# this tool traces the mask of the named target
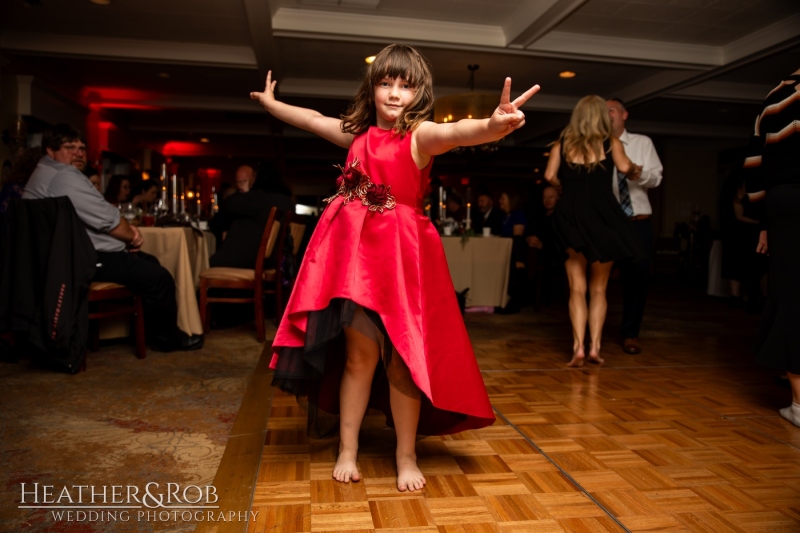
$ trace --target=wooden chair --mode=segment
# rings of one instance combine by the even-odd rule
[[[279,236],[281,224],[276,219],[276,208],[272,207],[261,240],[255,264],[253,269],[247,269],[223,267],[210,268],[200,273],[200,311],[204,332],[208,333],[210,329],[210,311],[209,304],[214,302],[227,303],[253,303],[254,307],[257,336],[258,342],[264,342],[265,336],[263,301],[264,294],[275,293],[277,297],[278,288],[277,283],[274,289],[267,287],[265,283],[276,282],[278,269],[264,269],[264,261],[271,256]],[[236,289],[244,291],[250,291],[250,295],[241,297],[209,297],[209,289]]]
[[[109,282],[94,282],[90,284],[89,295],[89,303],[90,307],[89,320],[97,320],[117,316],[132,315],[134,324],[133,331],[136,357],[143,360],[146,356],[144,314],[141,297],[122,285]],[[97,351],[99,347],[99,329],[96,323],[90,335],[90,342],[93,351]],[[91,309],[99,306],[95,304],[102,303],[118,303],[122,305],[116,305],[101,309]]]

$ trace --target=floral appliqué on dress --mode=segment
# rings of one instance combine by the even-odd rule
[[[337,193],[323,201],[329,203],[339,196],[344,197],[344,205],[358,198],[370,211],[377,211],[382,214],[385,209],[393,209],[396,205],[396,198],[390,194],[391,186],[373,183],[368,175],[360,170],[361,162],[357,157],[345,167],[334,165],[343,172],[337,180]]]

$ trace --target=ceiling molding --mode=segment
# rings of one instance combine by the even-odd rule
[[[258,66],[254,52],[250,47],[196,43],[106,38],[88,36],[60,35],[8,31],[0,33],[0,46],[3,50],[55,56],[71,56],[110,59],[121,61],[142,61],[252,69]]]
[[[723,48],[719,47],[616,37],[611,37],[553,31],[546,35],[525,50],[536,52],[566,53],[579,55],[596,60],[601,57],[608,60],[623,59],[656,62],[684,68],[700,68],[714,66],[723,64]]]
[[[557,0],[553,2],[549,0],[544,6],[541,2],[532,2],[528,4],[535,4],[525,10],[529,11],[538,12],[542,9],[545,10],[526,20],[533,20],[528,26],[513,35],[506,34],[509,45],[518,45],[523,47],[527,47],[541,38],[585,4],[589,0]],[[526,18],[519,17],[523,24]]]
[[[721,75],[797,45],[800,43],[800,27],[786,26],[784,22],[796,23],[800,22],[799,14],[734,42],[732,50],[725,49],[725,53],[729,58],[738,57],[720,66],[681,80],[671,80],[667,77],[663,78],[664,83],[660,88],[655,83],[648,89],[632,95],[628,100],[631,106],[657,97],[669,95],[710,80]],[[771,38],[763,32],[769,32],[771,27],[774,31]],[[750,50],[751,54],[744,56],[740,55],[746,50]]]
[[[287,78],[278,80],[277,88],[283,96],[308,97],[344,99],[351,100],[355,95],[358,89],[359,82],[357,81],[303,78]]]
[[[672,98],[678,98],[709,101],[720,101],[742,103],[761,103],[772,88],[772,85],[767,85],[744,83],[715,81],[711,80],[700,83],[665,95],[665,97]]]
[[[503,30],[508,44],[512,44],[544,15],[549,10],[559,2],[559,0],[542,0],[535,2],[526,2],[512,13],[505,24],[503,24]]]
[[[800,36],[800,13],[752,33],[726,45],[723,50],[724,64],[729,64],[748,57],[784,43],[798,40]]]
[[[270,0],[242,0],[251,37],[253,52],[256,58],[260,77],[265,80],[268,70],[280,71],[280,65],[272,29],[272,12]]]
[[[480,45],[502,48],[506,46],[506,38],[502,28],[498,26],[462,23],[354,13],[343,13],[317,10],[286,8],[280,7],[271,21],[275,35],[291,36],[293,31],[304,35],[317,34],[321,36],[344,35],[351,37],[369,37],[378,38],[385,42],[395,40],[407,41],[412,40],[443,43]]]
[[[201,135],[231,135],[264,136],[264,137],[273,136],[273,132],[268,124],[232,124],[210,123],[188,124],[184,123],[178,124],[150,123],[144,121],[132,123],[126,127],[128,130],[137,132],[160,133],[167,133]]]
[[[607,96],[615,96],[623,100],[629,105],[634,102],[644,101],[653,95],[661,92],[665,87],[674,86],[691,79],[696,78],[697,74],[695,71],[685,70],[675,70],[671,71],[664,71],[627,86],[620,89],[613,95]]]
[[[704,138],[727,139],[734,139],[749,140],[753,129],[747,125],[739,127],[680,123],[657,122],[630,120],[626,124],[626,128],[635,132],[652,136],[698,137]]]

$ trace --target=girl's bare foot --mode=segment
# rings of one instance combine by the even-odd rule
[[[596,347],[591,347],[588,355],[588,359],[590,363],[599,364],[603,364],[604,360],[599,355],[600,348],[599,345]]]
[[[356,482],[360,481],[361,477],[357,465],[357,450],[344,449],[340,447],[339,454],[331,476],[339,482],[347,483],[351,481]]]
[[[413,492],[424,488],[426,481],[424,476],[417,466],[415,454],[407,456],[398,456],[396,460],[398,473],[397,482],[397,487],[400,492],[408,491]]]
[[[583,345],[575,345],[573,348],[573,356],[572,360],[567,365],[574,368],[581,367],[584,363],[585,356],[584,349]]]

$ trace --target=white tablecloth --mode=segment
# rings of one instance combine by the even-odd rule
[[[199,285],[199,275],[202,270],[209,268],[209,257],[215,252],[216,242],[213,234],[206,232],[201,236],[191,229],[182,227],[168,228],[140,227],[144,242],[142,251],[155,256],[163,267],[170,272],[175,282],[178,313],[178,328],[189,335],[203,333],[196,293],[196,289]],[[124,337],[130,334],[128,319],[123,317],[118,319],[110,319],[101,323],[100,338],[113,338]]]
[[[461,237],[444,237],[442,241],[455,290],[459,292],[468,287],[467,306],[485,306],[502,307],[506,304],[512,245],[512,239],[497,237],[472,237],[462,243]]]

